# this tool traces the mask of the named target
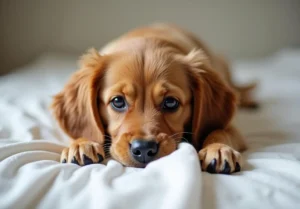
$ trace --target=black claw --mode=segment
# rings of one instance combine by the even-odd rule
[[[216,173],[216,168],[217,160],[215,159],[213,159],[210,164],[209,164],[207,168],[207,172],[212,173]]]
[[[225,164],[223,170],[220,172],[223,174],[230,174],[231,168],[228,162],[226,161],[228,160],[225,160]]]
[[[83,159],[84,165],[88,165],[93,164],[93,163],[92,159],[87,156],[88,155],[83,154]]]
[[[71,163],[79,165],[79,163],[75,157],[76,156],[74,156],[71,162]]]
[[[261,106],[257,103],[253,103],[247,106],[249,107],[247,108],[251,109],[256,110],[254,109],[259,109],[260,107]]]
[[[235,170],[235,172],[240,172],[241,168],[239,164],[240,163],[236,163]]]
[[[66,163],[67,162],[66,159],[63,159],[62,163]]]
[[[99,160],[98,163],[101,163],[104,159],[102,155],[101,154],[97,154]]]
[[[241,106],[239,107],[243,109],[253,110],[257,110],[261,107],[260,106],[259,104],[254,102],[255,103],[244,104]]]

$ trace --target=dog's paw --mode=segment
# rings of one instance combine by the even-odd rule
[[[66,148],[62,151],[61,158],[61,163],[72,163],[83,166],[83,165],[87,165],[91,164],[100,163],[104,160],[104,151],[102,146],[100,143],[84,140],[78,139],[73,142],[70,146],[70,147]]]
[[[199,151],[199,157],[203,171],[206,171],[210,173],[216,173],[229,174],[235,172],[239,172],[241,169],[241,154],[230,147],[226,145],[222,144],[219,144],[215,143],[217,144],[212,144]]]

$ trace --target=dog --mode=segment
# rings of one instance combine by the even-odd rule
[[[149,163],[175,151],[180,142],[186,141],[192,144],[198,152],[202,170],[211,173],[229,174],[241,170],[242,161],[240,152],[247,148],[243,137],[232,124],[232,119],[238,107],[256,107],[257,103],[251,98],[251,92],[255,87],[256,83],[245,86],[238,86],[232,81],[228,63],[224,58],[216,54],[191,33],[175,25],[160,23],[134,29],[108,44],[99,51],[91,48],[80,60],[80,69],[72,75],[70,79],[61,92],[54,96],[51,107],[54,115],[60,126],[72,140],[70,146],[62,151],[61,158],[61,163],[75,163],[79,165],[85,165],[102,162],[107,158],[112,158],[124,165],[143,168]]]

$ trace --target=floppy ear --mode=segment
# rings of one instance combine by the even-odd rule
[[[191,87],[193,94],[193,110],[192,121],[193,143],[198,149],[202,146],[202,142],[208,134],[214,130],[225,128],[231,120],[236,108],[236,97],[234,93],[221,78],[212,68],[204,52],[200,50],[194,50],[184,57],[184,61],[187,66],[191,83]]]
[[[54,115],[60,126],[71,138],[76,139],[82,137],[92,140],[104,142],[104,130],[100,118],[97,102],[97,94],[99,90],[99,83],[103,75],[105,67],[105,62],[104,60],[95,49],[90,49],[86,54],[82,56],[80,64],[80,70],[79,70],[73,74],[63,90],[54,97],[51,107]]]

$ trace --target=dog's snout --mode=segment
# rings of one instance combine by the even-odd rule
[[[141,163],[148,163],[154,159],[156,154],[157,154],[159,146],[158,145],[155,141],[151,140],[151,141],[139,139],[134,139],[130,145],[131,156],[137,161]]]

